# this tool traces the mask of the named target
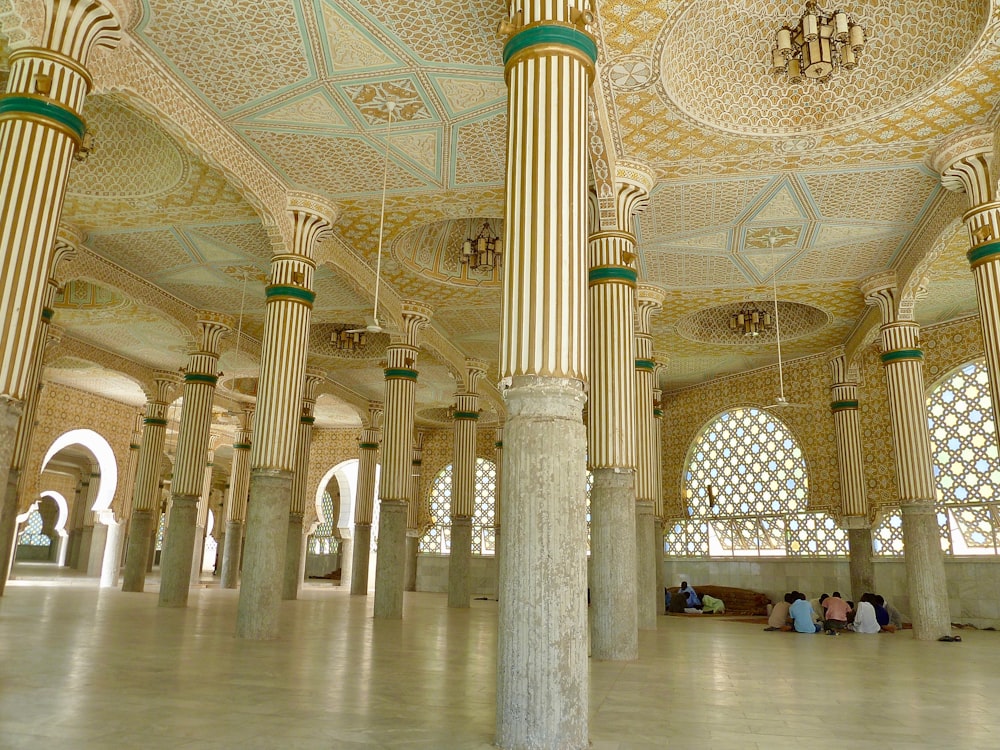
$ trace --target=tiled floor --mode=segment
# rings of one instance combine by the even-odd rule
[[[475,602],[469,611],[448,610],[444,594],[407,594],[403,622],[373,621],[371,597],[358,598],[326,585],[307,586],[300,600],[283,605],[283,638],[274,642],[243,642],[233,637],[238,592],[211,587],[193,590],[187,610],[158,609],[154,584],[146,594],[125,594],[70,576],[47,581],[38,569],[19,566],[20,580],[11,582],[0,602],[0,748],[143,749],[209,750],[400,748],[489,748],[494,732],[495,602]],[[754,624],[694,618],[660,618],[658,631],[641,633],[638,663],[591,663],[591,737],[594,750],[672,748],[879,748],[1000,748],[1000,632],[962,631],[962,644],[915,643],[909,634],[832,637],[765,632]]]

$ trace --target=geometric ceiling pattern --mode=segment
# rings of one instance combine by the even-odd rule
[[[280,4],[232,0],[141,0],[142,18],[132,32],[128,64],[104,66],[83,111],[97,149],[72,169],[62,219],[85,234],[87,248],[107,266],[101,279],[83,275],[63,290],[55,321],[68,336],[148,367],[180,368],[195,338],[190,323],[198,309],[222,312],[238,320],[243,336],[224,339],[220,366],[252,383],[263,324],[263,294],[274,244],[253,178],[325,196],[340,210],[331,238],[321,245],[309,361],[331,381],[317,408],[321,423],[356,426],[368,399],[382,398],[385,336],[370,336],[363,350],[340,352],[333,341],[338,331],[364,324],[373,307],[375,268],[381,264],[382,300],[414,299],[433,309],[425,348],[418,357],[417,423],[435,424],[452,403],[465,356],[487,361],[489,382],[496,381],[502,272],[471,271],[459,261],[462,243],[488,222],[494,232],[504,235],[507,95],[497,27],[506,5],[495,0],[289,0]],[[769,73],[772,32],[802,8],[773,0],[619,0],[598,5],[593,32],[599,51],[591,149],[642,165],[656,177],[649,202],[636,224],[639,280],[663,288],[665,305],[652,318],[653,347],[665,364],[661,386],[670,389],[776,362],[774,337],[732,337],[728,317],[745,302],[780,303],[783,357],[814,355],[845,343],[867,311],[857,283],[875,271],[917,268],[924,254],[938,253],[921,271],[931,279],[915,315],[925,325],[976,311],[960,217],[964,200],[946,193],[925,161],[942,139],[965,125],[995,122],[1000,98],[1000,14],[989,0],[918,0],[904,4],[876,0],[847,7],[869,38],[855,71],[840,71],[826,84],[791,85]],[[91,384],[81,359],[64,358],[63,369]],[[185,324],[149,300],[167,298],[188,316]],[[136,61],[149,61],[133,79],[114,79]],[[7,45],[0,29],[0,83],[5,78]],[[36,10],[40,0],[13,0],[12,7]],[[397,102],[390,123],[385,101]]]

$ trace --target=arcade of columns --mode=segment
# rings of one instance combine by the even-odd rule
[[[587,747],[588,703],[584,479],[588,458],[593,471],[593,650],[596,658],[635,659],[638,628],[654,627],[662,603],[657,529],[663,522],[655,384],[650,319],[663,300],[662,291],[637,283],[634,222],[653,181],[635,169],[617,179],[617,224],[610,228],[588,223],[586,106],[597,57],[586,0],[537,0],[509,4],[509,30],[503,54],[509,92],[505,247],[500,372],[507,412],[497,433],[499,582],[496,739],[504,748]],[[30,433],[58,259],[74,243],[56,239],[70,163],[86,132],[81,109],[91,83],[86,64],[94,47],[115,48],[123,29],[114,13],[97,0],[52,0],[41,45],[13,52],[7,93],[0,100],[0,212],[4,325],[0,327],[0,486],[7,488],[0,518],[0,560],[10,561],[24,452]],[[276,638],[281,599],[295,599],[301,575],[304,484],[318,374],[305,371],[316,245],[330,233],[338,211],[315,196],[289,191],[267,293],[256,412],[243,414],[234,454],[222,562],[222,586],[241,588],[236,626],[239,638]],[[866,301],[879,310],[909,577],[915,637],[926,640],[948,630],[944,569],[933,513],[934,494],[917,324],[911,319],[915,293],[901,291],[892,274],[881,274],[862,285]],[[374,608],[376,618],[400,618],[407,579],[407,532],[415,527],[413,422],[418,339],[432,312],[417,303],[402,305],[403,336],[388,347],[384,403],[371,405],[362,438],[350,593],[366,594],[377,455],[381,441],[380,522]],[[204,315],[200,351],[193,353],[183,378],[184,397],[159,605],[184,607],[204,516],[205,470],[211,448],[208,430],[220,338],[230,324],[218,316]],[[957,133],[933,158],[945,186],[968,194],[969,260],[976,283],[994,402],[1000,397],[1000,209],[990,163],[994,149],[990,132]],[[150,393],[136,450],[123,591],[142,592],[160,497],[158,481],[168,405],[176,394],[179,377],[161,371]],[[852,544],[852,588],[874,589],[854,371],[843,353],[830,361],[844,515]],[[450,606],[467,607],[477,395],[484,367],[471,361],[456,405]],[[84,532],[73,554],[87,559]],[[589,385],[589,421],[582,420]]]

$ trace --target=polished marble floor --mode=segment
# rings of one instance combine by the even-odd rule
[[[494,730],[495,602],[475,601],[469,610],[449,610],[443,594],[407,593],[402,622],[373,621],[371,597],[356,597],[326,583],[307,585],[300,600],[284,603],[281,640],[249,643],[233,638],[238,593],[211,586],[193,588],[187,609],[158,609],[154,579],[144,595],[98,589],[93,582],[71,574],[52,575],[52,568],[21,565],[0,602],[0,749],[27,748],[185,750],[461,749],[490,747]],[[962,631],[963,643],[916,643],[909,634],[832,637],[763,632],[760,626],[728,620],[663,617],[656,631],[642,632],[637,663],[591,663],[591,739],[594,750],[701,748],[926,749],[1000,747],[1000,632]]]

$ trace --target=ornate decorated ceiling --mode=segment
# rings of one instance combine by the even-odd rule
[[[418,300],[435,310],[419,367],[417,419],[433,425],[452,401],[465,356],[497,364],[500,307],[499,272],[473,272],[459,262],[461,244],[486,222],[503,233],[506,99],[497,26],[506,5],[499,0],[277,0],[141,0],[142,16],[125,47],[95,62],[96,86],[85,111],[97,148],[72,174],[63,219],[86,234],[86,247],[108,263],[100,278],[82,272],[61,294],[56,321],[67,335],[147,367],[178,368],[193,340],[191,325],[199,308],[223,312],[239,320],[244,337],[226,343],[222,389],[238,401],[248,395],[226,383],[252,382],[263,318],[263,289],[274,244],[258,209],[269,200],[260,185],[272,184],[323,195],[340,208],[334,236],[323,249],[310,345],[310,364],[327,373],[332,385],[321,401],[321,423],[356,426],[368,400],[381,398],[385,335],[369,336],[364,350],[341,352],[333,342],[338,331],[363,325],[371,311],[378,254],[383,165],[387,192],[381,262],[386,319],[402,299]],[[946,193],[925,161],[941,139],[964,125],[995,123],[1000,95],[1000,13],[996,2],[856,0],[844,6],[866,30],[869,42],[854,71],[838,71],[828,83],[791,85],[769,74],[772,32],[803,11],[803,3],[772,0],[619,0],[599,3],[595,27],[600,57],[594,99],[605,152],[647,166],[658,178],[637,229],[640,279],[666,290],[665,308],[652,319],[655,350],[666,363],[661,382],[667,390],[776,361],[774,336],[738,337],[727,328],[729,316],[744,303],[779,299],[786,358],[816,354],[846,342],[866,311],[857,282],[886,268],[921,268],[930,280],[916,315],[923,325],[975,312],[974,290],[964,257],[963,198]],[[41,0],[0,0],[0,81],[9,49],[40,16]],[[67,358],[58,372],[92,385],[97,371]],[[400,103],[390,124],[383,103],[388,97]],[[125,393],[130,387],[112,378],[107,393]],[[148,302],[164,292],[172,309]],[[136,296],[141,283],[151,288],[149,299]]]

